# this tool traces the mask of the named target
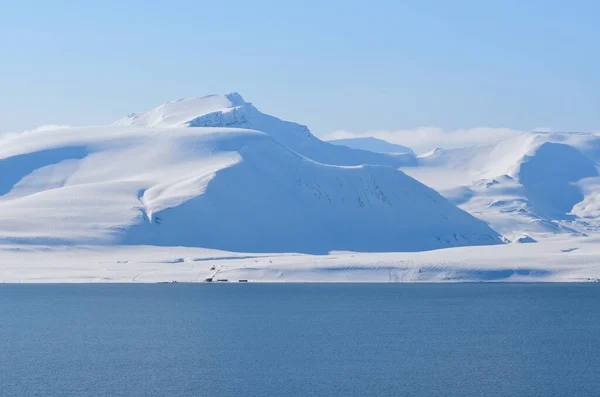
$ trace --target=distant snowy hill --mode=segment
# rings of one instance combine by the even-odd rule
[[[321,142],[304,127],[261,114],[238,96],[229,95],[173,102],[148,113],[129,117],[111,126],[82,128],[45,128],[0,138],[0,242],[32,244],[138,244],[199,247],[241,252],[287,252],[324,253],[334,250],[372,252],[383,251],[417,251],[456,246],[502,244],[502,238],[486,224],[453,205],[436,192],[393,167],[378,165],[344,166],[324,164],[306,156],[310,153],[327,158],[334,164],[371,159],[393,162],[398,157],[358,151]],[[217,127],[186,128],[214,123]],[[238,105],[224,112],[222,105]],[[237,128],[243,125],[254,129]],[[197,110],[193,103],[201,103]]]
[[[417,167],[404,167],[405,172],[439,191],[448,198],[470,213],[488,222],[497,230],[506,235],[515,237],[525,233],[540,233],[548,235],[556,233],[587,234],[599,230],[600,202],[600,181],[598,167],[600,156],[600,137],[594,134],[573,134],[524,133],[520,138],[503,141],[494,145],[453,149],[438,149],[419,157]]]
[[[416,155],[412,149],[401,145],[393,144],[383,140],[372,137],[361,137],[359,138],[339,139],[328,141],[333,144],[349,147],[349,148],[365,150],[378,153],[391,153]]]
[[[306,126],[291,122],[281,120],[275,117],[262,113],[249,102],[245,102],[241,95],[236,92],[223,95],[213,95],[205,97],[192,97],[166,103],[148,112],[132,114],[113,123],[117,126],[157,127],[168,128],[195,127],[230,127],[252,129],[267,133],[277,141],[292,150],[306,157],[321,163],[333,165],[384,165],[397,167],[416,164],[415,156],[405,154],[384,154],[334,145],[320,140],[313,135]]]

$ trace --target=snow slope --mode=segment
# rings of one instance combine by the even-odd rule
[[[600,178],[597,167],[600,160],[600,138],[593,134],[528,134],[492,145],[447,150],[438,149],[421,156],[373,153],[321,142],[303,126],[264,115],[236,94],[173,101],[149,112],[131,115],[111,126],[79,128],[48,127],[17,134],[0,134],[0,282],[116,282],[201,281],[208,277],[260,281],[373,281],[378,282],[429,281],[598,281],[600,277]],[[507,245],[491,227],[462,210],[484,220],[516,242]],[[399,170],[397,166],[440,191],[447,199]]]
[[[108,126],[104,127],[41,129],[2,138],[0,142],[0,170],[4,176],[0,185],[0,241],[30,244],[145,244],[167,246],[188,246],[247,252],[290,252],[325,253],[332,250],[375,251],[416,251],[456,246],[502,243],[500,236],[483,222],[462,211],[434,191],[394,168],[382,166],[333,166],[320,164],[286,148],[268,134],[240,128],[180,128]]]
[[[288,148],[313,160],[321,163],[335,165],[384,165],[397,167],[416,164],[416,158],[409,154],[382,154],[335,145],[320,140],[313,135],[306,126],[291,122],[281,120],[275,117],[262,113],[250,103],[244,101],[239,93],[230,93],[223,95],[213,95],[205,97],[198,97],[186,98],[164,104],[148,112],[132,114],[113,123],[117,126],[159,127],[166,128],[197,127],[230,127],[252,129],[267,133],[277,141]]]
[[[416,155],[413,150],[405,146],[390,143],[383,140],[371,137],[359,137],[361,138],[338,139],[327,141],[330,143],[345,146],[351,148],[365,150],[378,153],[390,153],[409,154],[416,157]]]
[[[579,234],[590,234],[598,230],[598,198],[600,193],[598,173],[600,138],[593,134],[568,134],[524,133],[520,138],[503,141],[494,145],[453,149],[438,149],[419,157],[417,167],[402,167],[405,172],[439,191],[450,200],[472,214],[486,221],[495,229],[510,238],[515,238],[524,233],[537,233],[548,236],[556,233]]]

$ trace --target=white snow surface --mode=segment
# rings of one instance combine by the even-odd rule
[[[116,282],[201,281],[209,277],[256,281],[382,281],[597,281],[600,277],[600,215],[599,136],[592,134],[555,134],[533,133],[491,145],[446,150],[438,149],[424,155],[377,153],[321,142],[306,127],[263,114],[236,93],[173,101],[146,113],[133,114],[109,126],[91,127],[48,126],[17,134],[0,134],[0,282]],[[508,245],[498,232],[517,243]]]
[[[397,167],[416,164],[416,160],[413,155],[402,153],[374,153],[370,151],[354,149],[325,142],[315,137],[306,126],[292,122],[284,121],[261,112],[249,102],[244,101],[240,94],[234,92],[228,94],[186,98],[164,104],[148,112],[132,114],[113,123],[117,126],[159,127],[168,128],[195,127],[232,127],[258,130],[268,134],[279,143],[296,152],[317,162],[333,165],[384,165]]]
[[[227,280],[234,283],[244,279],[253,282],[514,282],[600,282],[600,240],[588,238],[555,238],[533,244],[513,244],[490,246],[461,247],[421,252],[389,253],[368,253],[334,252],[324,255],[235,253],[197,248],[145,246],[24,246],[0,245],[0,281],[17,283],[78,282],[126,282],[130,283],[179,282],[204,282],[207,278]]]
[[[284,146],[283,141],[298,142],[307,137],[322,144],[325,155],[336,159],[338,147],[320,141],[295,124],[264,116],[253,109],[253,120],[268,120],[266,132],[232,127],[186,127],[184,122],[198,105],[199,112],[211,111],[228,103],[232,106],[242,103],[241,97],[230,94],[202,99],[181,100],[161,107],[160,118],[154,112],[129,118],[112,126],[79,128],[45,128],[0,138],[0,243],[74,245],[85,244],[183,246],[242,252],[294,252],[322,254],[337,250],[369,252],[418,251],[458,246],[502,244],[502,238],[486,224],[453,205],[436,192],[393,167],[378,165],[341,166],[318,163]]]
[[[600,182],[598,166],[600,159],[600,138],[597,134],[569,133],[523,133],[520,137],[512,138],[493,145],[468,147],[456,149],[438,149],[419,157],[417,167],[401,167],[405,172],[435,189],[463,209],[487,222],[496,230],[510,239],[515,239],[525,233],[538,239],[557,234],[578,235],[590,235],[598,232],[600,224]]]

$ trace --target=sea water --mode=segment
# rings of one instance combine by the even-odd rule
[[[258,396],[600,396],[600,284],[225,284],[178,284],[0,285],[0,396],[15,397],[48,396],[209,396],[213,397]]]

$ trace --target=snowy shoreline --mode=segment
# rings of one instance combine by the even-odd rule
[[[205,282],[206,278],[226,279],[230,282],[246,281],[257,282],[440,282],[597,282],[600,278],[600,245],[596,238],[554,238],[533,244],[510,244],[499,246],[462,247],[420,252],[374,253],[334,252],[327,255],[317,255],[286,253],[259,254],[255,253],[238,253],[198,248],[143,246],[59,246],[0,245],[0,283],[138,283],[177,282]]]

